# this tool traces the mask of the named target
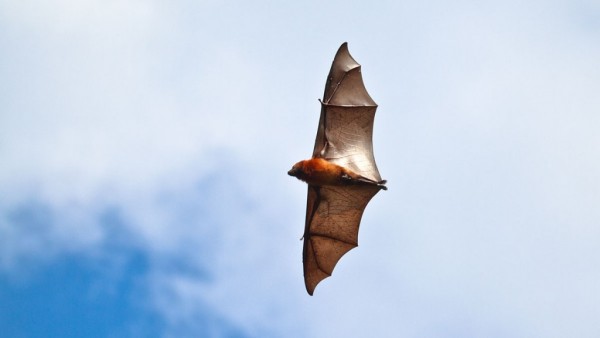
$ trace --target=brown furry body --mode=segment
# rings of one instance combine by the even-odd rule
[[[325,186],[329,185],[336,186],[343,185],[360,184],[377,185],[385,189],[383,185],[386,181],[377,182],[362,176],[348,169],[328,161],[322,158],[313,158],[311,159],[301,161],[295,164],[288,174],[297,178],[311,185],[320,186]]]

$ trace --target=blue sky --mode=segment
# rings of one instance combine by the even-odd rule
[[[600,94],[600,4],[596,1],[509,1],[333,2],[151,1],[0,1],[0,331],[9,337],[441,337],[598,337],[600,333],[600,208]],[[366,86],[379,107],[375,122],[374,149],[382,176],[389,181],[389,190],[374,197],[363,218],[359,247],[344,256],[333,276],[320,284],[312,298],[304,292],[300,253],[307,188],[285,174],[292,164],[312,153],[325,77],[338,46],[345,41],[362,67]]]

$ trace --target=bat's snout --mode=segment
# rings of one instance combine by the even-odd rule
[[[292,166],[292,168],[288,171],[288,175],[295,177],[301,180],[303,180],[304,174],[303,169],[303,165],[304,161],[300,161]]]

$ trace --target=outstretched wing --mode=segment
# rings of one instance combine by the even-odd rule
[[[377,181],[382,181],[374,159],[372,140],[374,118],[377,106],[368,93],[364,85],[361,72],[361,66],[353,59],[348,50],[347,43],[343,43],[337,52],[327,79],[322,105],[318,130],[313,153],[313,157],[320,157],[347,168],[367,178]]]
[[[381,189],[377,186],[363,185],[331,186],[319,186],[308,185],[308,192],[306,222],[304,236],[303,259],[305,284],[308,293],[312,295],[318,283],[331,275],[336,264],[344,254],[358,245],[358,235],[361,218],[365,208],[373,196]]]

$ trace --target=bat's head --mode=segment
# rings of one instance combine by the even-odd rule
[[[304,162],[306,161],[301,161],[293,165],[292,169],[288,170],[288,175],[292,176],[304,181],[306,178],[306,174],[303,168],[304,166]]]

